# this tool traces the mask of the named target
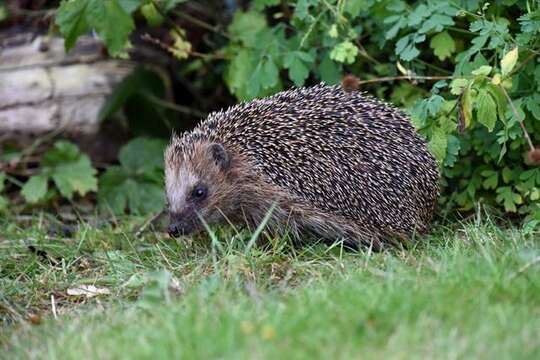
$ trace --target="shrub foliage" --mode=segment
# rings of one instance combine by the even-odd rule
[[[486,2],[475,0],[450,1],[352,0],[253,0],[244,8],[235,9],[220,41],[205,54],[205,61],[212,61],[217,73],[238,101],[269,95],[291,86],[302,86],[319,82],[338,83],[345,74],[352,73],[359,78],[362,89],[398,105],[410,114],[414,124],[426,140],[441,166],[443,193],[441,201],[443,211],[471,211],[480,203],[497,208],[504,212],[527,216],[527,226],[540,225],[540,169],[533,149],[540,140],[540,3],[530,0]],[[188,40],[189,34],[172,21],[165,21],[170,11],[185,1],[171,0],[65,0],[58,7],[55,23],[68,49],[74,45],[78,36],[92,30],[101,38],[112,56],[128,56],[131,34],[143,18],[147,26],[159,26],[169,31],[171,40],[166,46],[169,54],[179,59],[179,67],[196,69],[201,60]],[[98,185],[100,198],[117,212],[129,210],[140,213],[157,209],[162,202],[114,194],[135,193],[127,188],[148,188],[148,199],[158,196],[159,179],[154,174],[160,169],[158,156],[145,162],[130,156],[136,146],[155,148],[156,144],[143,142],[129,144],[120,155],[120,165],[108,169],[100,178]],[[34,176],[22,187],[26,200],[34,201],[45,196],[43,186],[45,176],[51,177],[62,195],[70,197],[75,192],[95,191],[94,173],[86,170],[78,174],[88,176],[88,181],[61,186],[44,157],[40,184]],[[84,158],[72,158],[73,166],[83,166]],[[136,172],[136,181],[125,174]],[[50,151],[62,151],[63,144]],[[208,81],[220,81],[215,77]]]

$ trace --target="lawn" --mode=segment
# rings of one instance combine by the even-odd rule
[[[538,233],[525,235],[518,228],[496,226],[488,219],[437,227],[432,234],[407,249],[390,249],[380,253],[344,251],[340,246],[292,247],[287,239],[272,239],[269,248],[252,247],[249,234],[222,230],[210,238],[172,240],[157,232],[136,233],[143,220],[120,220],[114,226],[79,223],[73,231],[53,231],[47,216],[43,215],[22,222],[7,218],[0,225],[0,358],[113,359],[136,358],[208,358],[247,359],[267,358],[378,359],[426,358],[540,359],[540,237]],[[93,297],[76,293],[80,286],[91,286],[104,293]]]

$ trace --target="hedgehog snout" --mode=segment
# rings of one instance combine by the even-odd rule
[[[195,230],[195,224],[193,220],[190,216],[185,216],[178,214],[172,214],[171,212],[170,218],[170,222],[168,226],[168,232],[171,237],[177,237],[183,235],[187,235],[191,233]]]

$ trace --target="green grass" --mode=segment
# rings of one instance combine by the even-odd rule
[[[338,245],[332,248],[321,246],[294,248],[284,239],[273,240],[270,249],[248,248],[249,235],[216,234],[221,243],[200,239],[191,242],[171,240],[157,233],[148,232],[139,238],[134,236],[135,222],[126,221],[115,227],[97,228],[84,224],[69,238],[46,235],[47,221],[38,219],[23,227],[7,220],[0,227],[0,358],[116,359],[131,358],[230,358],[234,359],[273,358],[351,358],[374,359],[427,358],[540,359],[540,237],[536,234],[523,235],[517,228],[502,229],[486,221],[437,229],[411,249],[394,249],[379,253],[343,251]],[[67,295],[67,290],[83,284],[109,289],[110,294],[91,298]],[[28,250],[28,244],[46,252],[38,256]],[[42,320],[38,326],[27,319],[32,315]],[[56,307],[56,317],[51,310],[51,295]]]

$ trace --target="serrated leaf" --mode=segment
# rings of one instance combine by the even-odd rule
[[[496,201],[503,204],[505,211],[510,212],[517,212],[516,204],[519,204],[523,201],[520,195],[513,192],[511,187],[505,186],[503,187],[499,187],[496,192],[497,192]]]
[[[309,75],[309,68],[305,64],[305,62],[313,62],[313,58],[310,54],[299,51],[294,51],[296,52],[291,52],[286,55],[284,61],[284,67],[289,70],[289,78],[294,82],[296,86],[302,86]]]
[[[347,40],[338,44],[331,50],[330,54],[330,58],[338,62],[343,63],[352,64],[355,60],[359,50],[357,46],[350,41]]]
[[[525,104],[527,108],[536,120],[540,120],[540,94],[536,93],[536,94],[530,96],[525,99]]]
[[[227,68],[225,75],[225,79],[230,91],[242,100],[247,100],[253,97],[247,91],[249,80],[253,73],[254,69],[254,65],[253,51],[243,49],[235,53]]]
[[[432,37],[430,43],[430,47],[434,50],[434,54],[442,61],[451,56],[455,52],[456,48],[454,39],[450,35],[446,30]]]
[[[131,141],[120,150],[119,157],[119,161],[127,173],[132,175],[151,174],[157,171],[160,172],[163,170],[163,152],[166,145],[164,141],[157,139],[141,138],[137,138]]]
[[[85,195],[88,191],[97,191],[97,180],[95,176],[97,172],[93,167],[87,155],[81,153],[77,146],[67,141],[57,141],[52,148],[44,154],[42,162],[42,174],[52,178],[57,188],[64,197],[71,199],[74,193]]]
[[[232,38],[241,41],[244,45],[248,47],[256,45],[257,34],[266,27],[266,21],[264,16],[260,13],[251,11],[245,12],[237,11],[234,16],[231,24],[228,29],[228,30]]]
[[[85,155],[81,154],[76,161],[71,162],[56,166],[51,176],[56,186],[64,197],[71,199],[76,192],[82,196],[91,191],[97,191],[97,186],[96,171],[92,166],[89,158]]]
[[[518,47],[516,47],[510,51],[502,58],[500,63],[501,67],[501,72],[503,77],[507,75],[512,71],[516,64],[518,59]]]
[[[431,138],[429,142],[429,147],[432,153],[439,163],[441,163],[445,160],[447,149],[448,143],[447,134],[443,129],[439,128],[435,128],[432,134]]]
[[[493,130],[496,123],[497,117],[497,111],[496,104],[494,100],[490,94],[485,90],[481,90],[478,95],[476,99],[477,119],[480,123],[487,127],[490,132]]]
[[[48,180],[47,176],[43,175],[35,175],[30,178],[23,186],[21,192],[22,195],[28,203],[36,203],[44,199],[47,191],[47,184]]]
[[[64,44],[66,51],[70,50],[75,44],[79,36],[89,31],[90,30],[90,26],[87,21],[86,16],[90,3],[94,0],[69,0],[61,3],[61,4],[57,11],[55,22],[58,26],[65,40]]]
[[[483,187],[488,190],[491,189],[496,189],[498,184],[498,173],[495,171],[484,171],[486,172],[482,172],[482,176],[486,177],[482,184]]]
[[[101,208],[110,208],[116,214],[121,214],[128,210],[132,214],[146,214],[159,211],[163,208],[165,203],[162,184],[140,177],[134,177],[130,175],[121,166],[112,166],[100,177],[100,186],[98,196],[99,203]]]
[[[452,81],[450,85],[450,89],[451,94],[456,95],[461,95],[464,90],[464,89],[468,87],[470,83],[470,79],[461,78],[457,78],[453,80]]]
[[[104,42],[110,54],[114,56],[119,55],[123,52],[128,45],[128,37],[135,27],[134,23],[130,15],[119,5],[118,0],[111,0],[105,1],[95,0],[91,0],[90,5],[87,10],[87,21],[95,30],[99,36]]]

